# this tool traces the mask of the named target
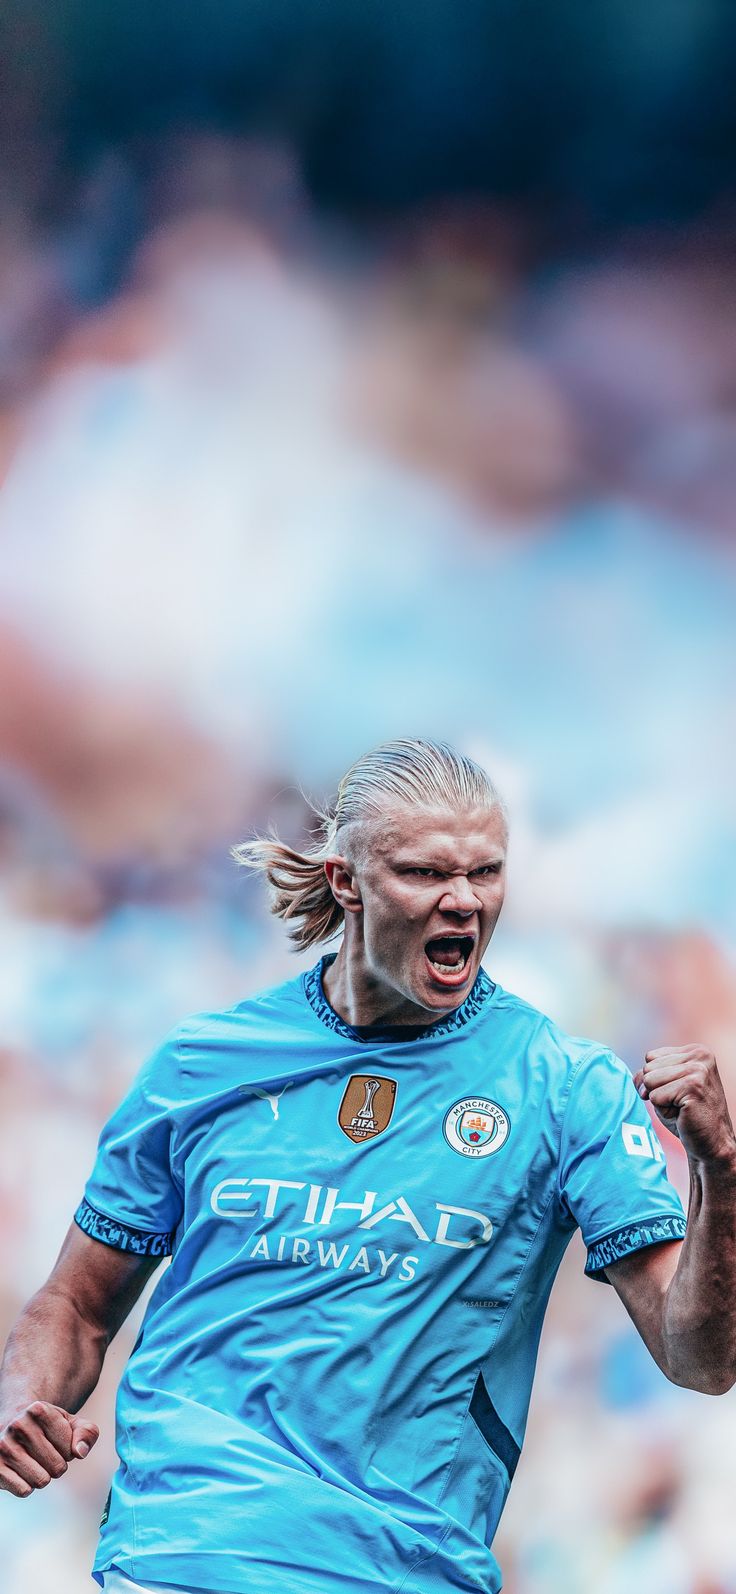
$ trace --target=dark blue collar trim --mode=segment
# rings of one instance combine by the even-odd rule
[[[327,1028],[349,1040],[367,1044],[383,1041],[396,1041],[407,1042],[420,1039],[424,1041],[452,1034],[462,1029],[482,1008],[495,990],[495,985],[481,968],[472,989],[462,1004],[444,1019],[422,1026],[372,1026],[350,1027],[332,1007],[326,997],[323,985],[323,973],[338,954],[332,953],[325,956],[303,976],[305,995],[314,1012]]]

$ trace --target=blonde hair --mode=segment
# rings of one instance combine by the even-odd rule
[[[282,842],[275,831],[231,848],[231,854],[238,864],[261,872],[269,883],[271,911],[288,923],[290,936],[299,950],[331,939],[340,930],[344,915],[331,890],[324,867],[326,859],[336,851],[338,833],[345,828],[381,816],[391,801],[426,808],[439,806],[456,810],[472,806],[500,812],[506,832],[508,820],[504,803],[484,768],[446,743],[415,739],[397,739],[377,747],[357,760],[340,781],[335,802],[324,810],[310,804],[317,822],[317,844],[302,853]]]

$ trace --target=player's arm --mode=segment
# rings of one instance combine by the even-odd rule
[[[108,1345],[127,1316],[160,1258],[133,1254],[98,1242],[72,1223],[50,1277],[25,1308],[10,1335],[0,1370],[0,1487],[22,1498],[65,1472],[70,1460],[85,1456],[98,1437],[98,1427],[76,1414],[97,1384]]]
[[[736,1140],[715,1058],[704,1046],[692,1046],[651,1050],[634,1081],[641,1096],[652,1103],[661,1121],[680,1138],[689,1158],[690,1199],[685,1240],[645,1248],[608,1265],[606,1273],[659,1366],[673,1382],[710,1394],[724,1393],[736,1383],[736,1315],[732,1309],[736,1293]]]

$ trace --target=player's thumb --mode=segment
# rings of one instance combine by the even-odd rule
[[[70,1420],[72,1428],[71,1449],[73,1456],[81,1459],[85,1458],[99,1437],[99,1429],[95,1424],[84,1418],[72,1416]]]

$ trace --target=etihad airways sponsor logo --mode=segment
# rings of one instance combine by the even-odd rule
[[[228,1177],[219,1181],[212,1190],[210,1201],[212,1211],[219,1217],[238,1220],[268,1220],[278,1217],[320,1228],[342,1220],[334,1215],[344,1212],[357,1212],[361,1217],[354,1226],[359,1231],[372,1231],[384,1223],[402,1223],[421,1242],[463,1249],[489,1243],[493,1233],[492,1219],[484,1212],[436,1200],[430,1212],[423,1210],[421,1218],[401,1193],[377,1207],[378,1193],[368,1190],[359,1201],[340,1200],[340,1188],[286,1179],[255,1177]],[[283,1192],[308,1192],[299,1201]]]
[[[414,1279],[420,1260],[419,1256],[388,1252],[382,1249],[363,1245],[355,1249],[347,1242],[339,1244],[322,1240],[310,1241],[302,1236],[278,1235],[260,1233],[245,1254],[250,1261],[259,1262],[318,1266],[324,1270],[349,1273],[360,1272],[403,1282]]]

